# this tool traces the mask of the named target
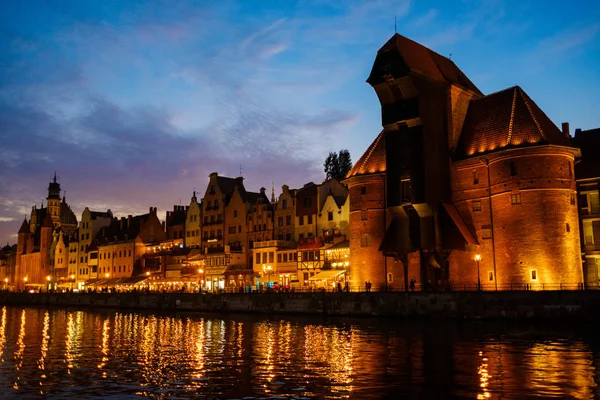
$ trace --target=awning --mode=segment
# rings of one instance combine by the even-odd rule
[[[442,203],[443,207],[452,221],[463,237],[468,245],[479,245],[477,238],[473,235],[467,226],[456,208],[453,204],[446,203]]]
[[[28,283],[24,285],[26,286],[24,287],[42,287],[46,285],[44,284]]]
[[[339,276],[340,275],[345,273],[345,270],[326,270],[321,272],[308,279],[311,281],[331,280]]]

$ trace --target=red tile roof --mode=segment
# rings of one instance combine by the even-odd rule
[[[570,146],[570,141],[520,87],[516,86],[486,96],[482,98],[471,101],[469,107],[456,153],[457,157],[462,158],[504,149],[536,145],[548,144]]]
[[[349,178],[355,176],[373,174],[382,173],[386,173],[386,152],[384,131],[382,131],[361,157],[354,165],[345,178]]]

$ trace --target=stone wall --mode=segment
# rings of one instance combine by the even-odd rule
[[[84,293],[58,294],[0,293],[0,305],[31,306],[48,306],[109,308],[209,312],[246,312],[268,314],[313,314],[356,317],[361,316],[459,318],[526,318],[592,321],[600,320],[600,291],[548,291],[544,292],[525,291],[521,292],[453,292],[433,293],[419,292],[411,293],[401,292],[379,293],[266,293],[244,294],[202,294],[180,293],[156,294],[129,293],[121,294]]]

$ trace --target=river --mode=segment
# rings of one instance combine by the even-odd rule
[[[595,327],[527,324],[514,322],[431,320],[324,319],[316,317],[302,317],[226,314],[158,314],[109,310],[91,310],[0,307],[0,398],[133,398],[265,398],[438,399],[451,398],[480,399],[571,398],[586,399],[599,397],[600,343]]]

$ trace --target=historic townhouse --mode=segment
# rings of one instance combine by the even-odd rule
[[[171,246],[184,247],[184,238],[186,231],[186,226],[187,212],[186,207],[179,205],[174,205],[172,211],[166,211],[166,217],[165,224],[167,240]],[[199,236],[200,232],[199,227],[195,233]]]
[[[582,160],[575,165],[575,174],[577,182],[578,201],[580,221],[581,242],[583,261],[583,271],[586,288],[600,288],[600,198],[599,194],[600,180],[600,138],[600,128],[588,130],[576,129],[573,143],[582,150]]]
[[[289,242],[295,240],[295,224],[296,220],[295,211],[295,200],[296,190],[290,189],[288,185],[282,185],[282,192],[275,203],[274,218],[274,238],[281,241],[287,241]]]
[[[78,282],[84,282],[91,278],[97,278],[97,271],[89,266],[89,248],[94,238],[101,229],[110,225],[113,216],[110,209],[105,212],[93,211],[86,207],[82,213],[82,215],[78,230],[78,237],[75,241],[77,244],[77,265],[74,279]]]
[[[201,248],[201,205],[197,202],[196,191],[193,191],[193,195],[190,204],[187,208],[185,224],[185,233],[184,246],[192,248]]]
[[[150,207],[149,213],[137,216],[131,216],[113,219],[110,225],[101,229],[96,237],[97,241],[98,265],[98,279],[108,279],[129,277],[146,272],[164,272],[163,266],[153,258],[141,260],[151,246],[159,245],[162,241],[166,240],[166,234],[162,225],[157,216],[157,211],[156,207]]]
[[[317,217],[319,209],[318,198],[318,186],[311,182],[306,184],[300,189],[296,190],[296,208],[295,206],[296,216],[295,231],[294,240],[298,240],[300,242],[307,238],[311,238],[318,236],[317,227]]]

